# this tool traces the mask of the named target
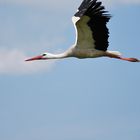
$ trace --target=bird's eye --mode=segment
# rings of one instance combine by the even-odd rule
[[[46,54],[41,55],[44,56],[46,56]]]

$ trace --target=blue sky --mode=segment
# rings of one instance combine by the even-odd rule
[[[80,60],[73,58],[56,61],[43,61],[30,63],[24,62],[24,59],[33,55],[39,54],[45,51],[49,51],[57,53],[63,51],[73,44],[75,37],[75,32],[71,21],[71,17],[81,1],[80,0],[70,1],[61,0],[57,3],[53,0],[35,0],[23,0],[1,0],[0,3],[0,75],[0,139],[5,140],[72,140],[125,140],[140,140],[140,104],[139,100],[140,96],[140,74],[139,76],[140,67],[140,63],[132,63],[106,58],[90,59]],[[117,1],[104,0],[104,4],[113,16],[108,25],[110,32],[110,50],[119,50],[124,56],[140,58],[140,46],[139,39],[140,27],[139,29],[140,21],[139,17],[140,9],[140,0],[131,1],[127,0]]]

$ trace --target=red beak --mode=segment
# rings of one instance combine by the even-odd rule
[[[26,61],[30,61],[39,60],[43,59],[43,56],[41,55],[39,56],[38,56],[25,60]]]

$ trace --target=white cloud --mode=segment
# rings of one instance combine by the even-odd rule
[[[3,49],[1,47],[0,52],[0,74],[31,74],[43,71],[47,72],[45,71],[49,70],[53,65],[54,63],[55,62],[51,60],[47,61],[26,62],[25,59],[29,58],[30,57],[26,55],[23,51],[14,49],[13,50]]]

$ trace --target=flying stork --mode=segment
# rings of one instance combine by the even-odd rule
[[[75,44],[66,51],[64,53],[58,54],[53,54],[46,52],[40,55],[26,60],[26,61],[41,60],[54,59],[58,59],[70,57],[83,58],[90,58],[105,57],[114,58],[122,60],[124,60],[132,62],[140,62],[140,60],[139,60],[135,58],[126,58],[122,57],[120,53],[116,51],[108,51],[107,49],[109,45],[108,39],[109,35],[109,31],[106,25],[108,21],[109,21],[111,17],[102,5],[102,2],[98,2],[97,0],[83,0],[83,1],[75,14],[72,18],[76,32],[76,39]]]

